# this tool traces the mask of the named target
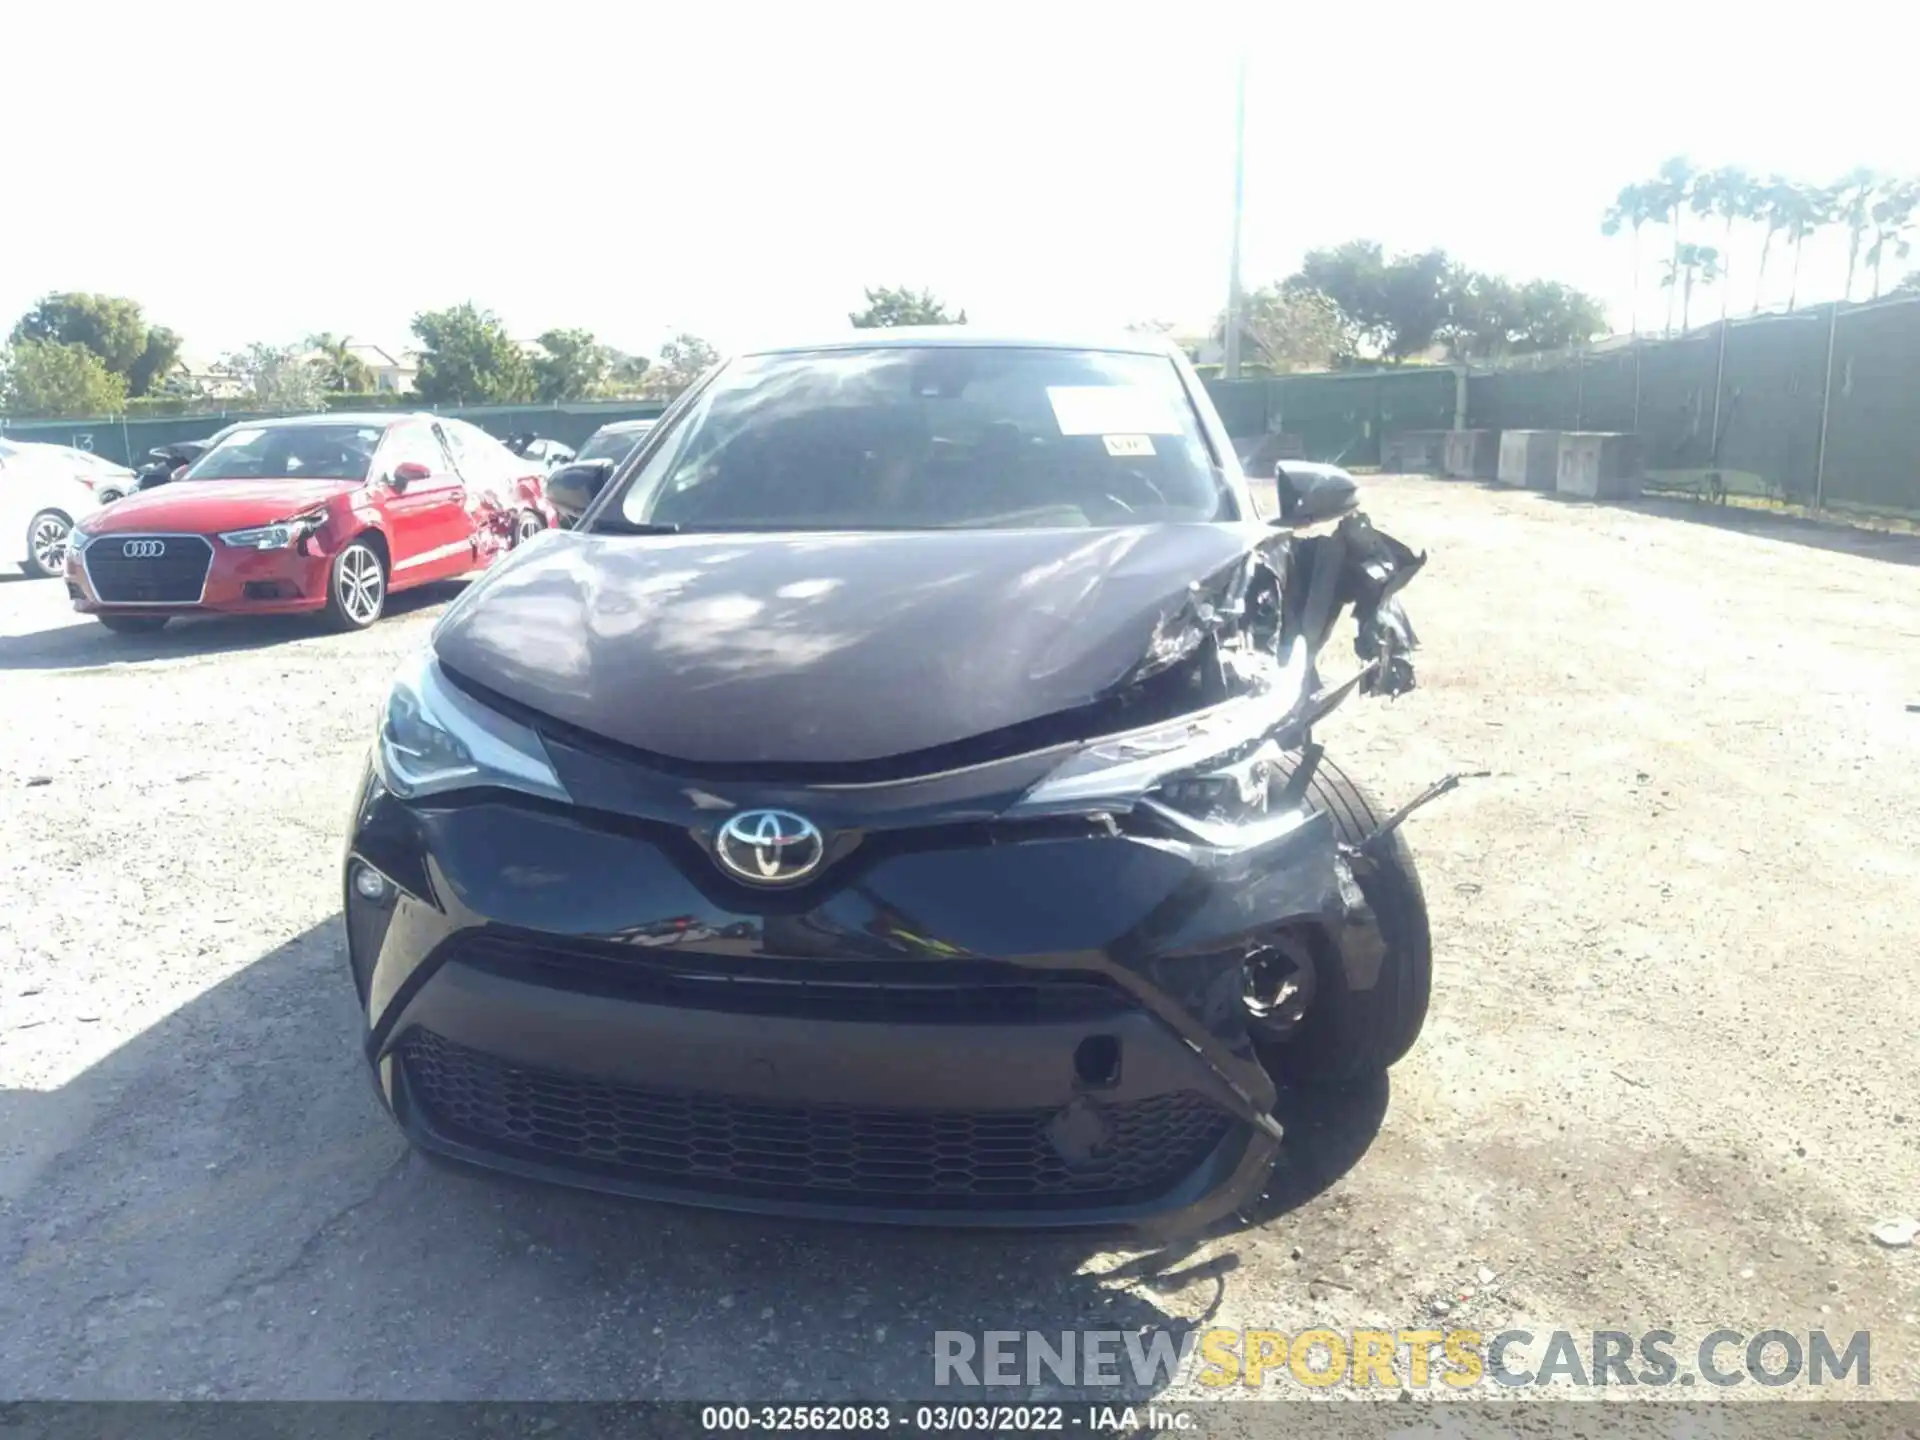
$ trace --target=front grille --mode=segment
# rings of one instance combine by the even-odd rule
[[[740,1195],[907,1208],[1021,1206],[1032,1208],[1109,1205],[1152,1199],[1192,1172],[1223,1140],[1231,1120],[1202,1097],[1185,1091],[1102,1108],[1106,1139],[1082,1159],[1066,1161],[1049,1135],[1061,1112],[1045,1109],[973,1113],[884,1110],[764,1104],[735,1097],[667,1092],[524,1068],[416,1028],[403,1041],[399,1051],[408,1093],[444,1135],[489,1151],[647,1183]]]
[[[471,931],[450,941],[446,960],[527,983],[641,1003],[740,1014],[761,1014],[820,1020],[964,1024],[1086,1019],[1118,1014],[1135,1007],[1130,994],[1097,975],[1031,968],[1000,961],[896,958],[882,960],[723,956],[634,943],[583,940],[499,930]]]
[[[211,562],[213,549],[208,541],[198,536],[145,536],[111,535],[95,539],[83,553],[84,564],[96,596],[101,602],[130,604],[195,603],[201,599]],[[127,555],[127,548],[156,546],[163,547],[159,555]]]

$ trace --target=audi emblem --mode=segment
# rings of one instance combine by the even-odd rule
[[[723,869],[745,882],[761,885],[786,885],[800,882],[818,869],[825,857],[824,836],[809,820],[790,812],[775,810],[744,811],[726,820],[715,841],[715,855]]]
[[[124,541],[121,550],[122,556],[131,559],[144,559],[159,558],[166,553],[165,541],[154,539]]]

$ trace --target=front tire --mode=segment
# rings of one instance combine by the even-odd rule
[[[543,531],[546,527],[544,519],[537,511],[526,510],[519,513],[515,518],[513,534],[513,546],[517,548]]]
[[[1377,981],[1367,990],[1351,988],[1333,936],[1305,931],[1290,936],[1286,947],[1310,973],[1300,976],[1304,1007],[1280,1026],[1267,1024],[1250,999],[1250,1027],[1257,1052],[1275,1077],[1305,1088],[1351,1087],[1374,1081],[1408,1052],[1420,1033],[1429,1004],[1432,964],[1430,927],[1423,891],[1410,849],[1397,829],[1371,862],[1353,861],[1353,878],[1372,913],[1382,951]],[[1337,841],[1354,846],[1374,832],[1383,816],[1368,793],[1324,757],[1307,788],[1308,804],[1331,815]],[[1364,927],[1347,942],[1365,944],[1371,927]]]
[[[384,557],[364,539],[353,541],[335,556],[329,571],[328,596],[325,614],[330,627],[342,631],[364,630],[378,621],[384,612],[388,591],[388,572]]]
[[[111,632],[123,635],[146,635],[156,633],[166,626],[170,617],[162,615],[99,614],[94,616],[102,626]]]
[[[72,527],[71,519],[64,512],[48,509],[34,515],[27,528],[27,557],[24,565],[25,573],[34,578],[51,578],[64,572],[68,541]]]

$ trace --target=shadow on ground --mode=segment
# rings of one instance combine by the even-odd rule
[[[1738,505],[1724,505],[1681,498],[1647,496],[1636,500],[1597,502],[1554,492],[1532,492],[1553,503],[1587,507],[1600,506],[1721,529],[1894,564],[1920,567],[1920,534],[1873,530],[1836,520],[1820,520]],[[1485,488],[1510,492],[1516,488],[1483,481]]]
[[[0,637],[0,670],[77,670],[258,649],[329,634],[323,622],[315,616],[215,616],[176,618],[154,635],[116,635],[86,616],[74,615],[71,623],[19,637]],[[390,619],[448,602],[459,593],[464,581],[432,583],[391,597],[385,618]]]
[[[1110,1276],[1087,1271],[1113,1265],[1114,1236],[973,1234],[788,1223],[644,1204],[447,1171],[413,1157],[379,1110],[357,1049],[358,1023],[337,917],[296,937],[169,1015],[55,1092],[0,1091],[0,1134],[21,1138],[0,1190],[0,1374],[15,1397],[822,1399],[930,1395],[935,1331],[1185,1328],[1159,1297],[1182,1294],[1177,1313],[1205,1321],[1239,1261],[1229,1232],[1196,1261],[1193,1243],[1134,1253]],[[1288,1161],[1252,1221],[1266,1223],[1325,1188],[1366,1150],[1385,1106],[1384,1085],[1339,1112],[1292,1119]],[[1159,1381],[1097,1396],[1145,1398]]]

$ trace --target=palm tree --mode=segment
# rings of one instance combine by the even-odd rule
[[[1653,183],[1637,183],[1623,186],[1603,220],[1602,233],[1608,236],[1617,235],[1623,228],[1629,230],[1632,238],[1632,277],[1633,285],[1630,324],[1630,333],[1638,334],[1638,305],[1641,287],[1640,239],[1642,227],[1663,213],[1657,208],[1658,198]]]
[[[1646,186],[1655,215],[1664,216],[1671,232],[1671,255],[1667,266],[1668,274],[1678,274],[1681,245],[1681,212],[1692,191],[1697,172],[1685,156],[1674,156],[1661,163],[1655,178]],[[1665,333],[1671,335],[1673,326],[1673,295],[1670,289]]]
[[[1869,227],[1876,193],[1881,183],[1880,177],[1870,169],[1860,167],[1847,174],[1833,189],[1835,200],[1835,219],[1847,227],[1849,234],[1849,255],[1844,300],[1851,302],[1854,279],[1864,237]]]
[[[1695,182],[1690,199],[1692,212],[1699,217],[1717,216],[1724,221],[1724,247],[1720,275],[1724,280],[1733,247],[1733,230],[1736,221],[1757,218],[1758,185],[1750,174],[1739,166],[1724,166],[1700,175]],[[1722,321],[1726,318],[1730,289],[1723,289]]]
[[[1755,219],[1764,224],[1763,242],[1757,265],[1752,313],[1757,316],[1763,304],[1765,278],[1771,251],[1776,235],[1788,228],[1797,189],[1791,181],[1776,173],[1769,176],[1756,195]]]
[[[315,362],[322,370],[324,387],[331,393],[363,393],[374,388],[374,376],[371,368],[351,350],[351,336],[337,338],[327,331],[310,337],[307,342],[311,350],[319,352]]]
[[[1677,290],[1681,296],[1681,320],[1682,334],[1686,333],[1689,325],[1691,296],[1697,283],[1704,288],[1714,285],[1723,275],[1719,251],[1714,247],[1685,242],[1679,249],[1679,253],[1663,266],[1661,285],[1672,293]]]
[[[1790,314],[1797,305],[1797,288],[1804,243],[1809,236],[1834,221],[1836,202],[1834,194],[1830,189],[1790,183],[1782,197],[1785,217],[1784,230],[1793,250],[1793,261],[1787,310]]]
[[[1913,250],[1906,236],[1912,225],[1916,208],[1920,203],[1920,182],[1901,180],[1884,184],[1869,214],[1875,237],[1865,257],[1873,272],[1873,298],[1877,300],[1881,294],[1882,264],[1890,253],[1894,259],[1905,261]]]

